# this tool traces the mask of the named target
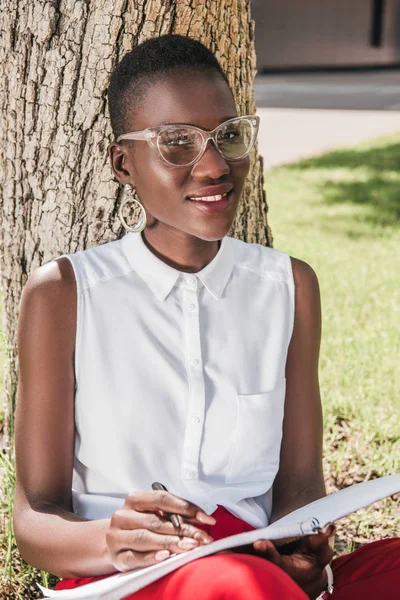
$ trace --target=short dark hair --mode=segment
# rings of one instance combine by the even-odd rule
[[[128,107],[131,111],[138,105],[150,83],[157,77],[165,75],[177,70],[191,70],[216,74],[221,77],[229,84],[227,78],[214,54],[208,48],[198,41],[191,38],[175,34],[169,34],[147,40],[129,51],[116,66],[111,76],[108,92],[108,103],[112,129],[115,139],[120,135],[127,132],[129,125],[127,121]]]

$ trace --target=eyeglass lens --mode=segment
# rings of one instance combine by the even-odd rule
[[[194,128],[181,126],[176,128],[163,130],[159,133],[157,141],[158,148],[163,157],[171,164],[183,166],[195,161],[201,152],[202,148],[203,140],[201,133]],[[237,160],[246,155],[251,147],[253,139],[253,127],[251,122],[245,119],[241,120],[232,121],[222,125],[216,132],[216,144],[222,155],[228,160]]]

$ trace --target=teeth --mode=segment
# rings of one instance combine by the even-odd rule
[[[217,195],[201,197],[189,198],[192,200],[198,201],[213,202],[219,201],[223,199],[228,194],[225,194],[221,195]]]

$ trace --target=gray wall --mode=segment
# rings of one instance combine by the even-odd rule
[[[385,4],[381,47],[372,47],[370,43],[373,4],[373,0],[252,0],[252,15],[255,20],[255,41],[257,56],[257,66],[259,71],[264,68],[325,66],[376,65],[391,64],[400,62],[400,0],[385,0]]]

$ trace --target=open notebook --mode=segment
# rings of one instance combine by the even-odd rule
[[[72,590],[65,590],[55,591],[39,586],[45,597],[72,600],[121,600],[128,595],[135,592],[189,562],[219,551],[252,543],[259,539],[268,539],[273,540],[313,534],[330,523],[335,521],[370,504],[383,498],[400,492],[400,473],[351,486],[320,499],[292,512],[268,527],[227,537],[205,546],[202,546],[188,552],[172,556],[161,563],[148,567],[131,571],[127,573],[118,573],[106,579],[91,583]]]

